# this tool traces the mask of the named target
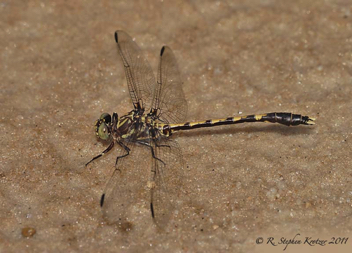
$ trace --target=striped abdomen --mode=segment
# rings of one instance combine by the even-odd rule
[[[299,114],[295,114],[282,112],[275,112],[271,113],[256,115],[251,115],[239,117],[232,117],[221,119],[216,119],[197,122],[189,122],[182,124],[176,124],[162,125],[162,130],[165,135],[169,135],[173,132],[181,130],[187,130],[204,127],[209,127],[221,125],[236,124],[248,122],[266,122],[283,124],[287,126],[294,126],[303,124],[304,125],[314,125],[314,119],[307,116],[303,116]]]

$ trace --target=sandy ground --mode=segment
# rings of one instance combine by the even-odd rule
[[[0,8],[1,151],[0,164],[0,252],[243,252],[254,251],[283,252],[285,244],[274,246],[268,241],[271,236],[277,245],[282,237],[291,242],[285,252],[349,251],[352,247],[351,168],[352,6],[350,0],[322,1],[292,1],[254,0],[250,1],[51,1],[0,1]],[[160,47],[166,43],[172,48],[178,61],[188,105],[188,121],[278,111],[298,113],[316,118],[316,126],[289,127],[261,123],[201,129],[174,135],[182,150],[184,162],[182,191],[167,225],[160,232],[151,219],[145,184],[139,187],[141,199],[129,207],[130,220],[120,225],[105,222],[99,204],[101,195],[114,169],[116,151],[85,168],[85,163],[106,148],[106,144],[96,139],[93,127],[94,121],[104,112],[124,114],[132,109],[123,69],[117,54],[113,34],[116,29],[126,30],[136,41],[156,71]],[[151,155],[141,150],[139,162],[129,169],[138,171],[149,170],[144,163]],[[304,242],[306,237],[328,241],[323,245],[311,246]],[[328,244],[334,236],[334,244]]]

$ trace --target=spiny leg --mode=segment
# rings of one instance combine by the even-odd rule
[[[92,159],[87,163],[84,165],[86,166],[90,163],[99,158],[110,151],[113,147],[114,145],[114,141],[112,141],[108,147],[107,149],[106,149],[100,154]]]
[[[153,145],[148,144],[150,143],[141,142],[139,141],[138,143],[145,146],[149,147],[151,149],[152,157],[157,160],[164,164],[165,166],[165,164],[162,160],[155,156],[154,150],[152,146]],[[164,145],[159,146],[156,144],[157,147],[160,147]],[[166,144],[165,146],[167,146]]]
[[[117,142],[127,153],[121,156],[119,156],[116,158],[115,167],[115,169],[118,161],[118,159],[125,157],[129,155],[130,150],[125,144],[120,141]]]

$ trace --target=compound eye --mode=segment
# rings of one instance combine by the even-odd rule
[[[103,140],[107,140],[110,136],[110,134],[107,124],[106,125],[103,121],[99,126],[97,133],[98,133],[99,138]]]
[[[110,123],[111,123],[111,115],[107,113],[103,113],[100,117],[100,119],[107,123],[107,124]]]

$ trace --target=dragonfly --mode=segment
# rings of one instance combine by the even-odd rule
[[[102,208],[104,217],[110,222],[127,222],[131,220],[134,206],[139,199],[144,197],[148,203],[152,219],[159,226],[165,226],[169,220],[180,193],[179,189],[182,183],[183,157],[177,141],[169,137],[177,131],[232,124],[251,122],[266,122],[283,124],[287,126],[308,125],[315,125],[315,118],[284,112],[276,112],[190,122],[186,122],[187,108],[187,102],[182,88],[182,84],[176,59],[171,49],[167,45],[161,48],[156,80],[150,65],[142,53],[140,48],[126,32],[118,30],[114,35],[118,52],[122,61],[126,77],[129,94],[133,104],[133,110],[121,117],[115,112],[111,115],[104,112],[95,123],[95,133],[98,138],[109,143],[108,147],[101,153],[90,160],[87,165],[111,151],[115,145],[119,147],[120,152],[116,159],[114,171],[101,197],[100,204]],[[141,156],[136,146],[145,147],[147,157]]]

